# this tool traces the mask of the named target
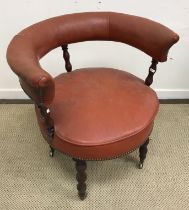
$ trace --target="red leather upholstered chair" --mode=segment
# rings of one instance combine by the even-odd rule
[[[7,59],[11,68],[18,76],[22,87],[26,94],[34,101],[37,118],[43,136],[51,147],[50,153],[52,157],[55,149],[72,157],[76,161],[77,177],[78,184],[77,186],[79,197],[83,200],[86,196],[86,175],[85,171],[86,167],[86,160],[102,160],[114,158],[139,148],[139,154],[140,160],[139,167],[142,168],[147,151],[147,145],[149,141],[149,136],[153,127],[153,122],[158,110],[159,103],[155,92],[150,88],[156,68],[157,63],[166,61],[169,48],[179,40],[178,35],[166,27],[160,24],[144,18],[124,14],[109,12],[91,12],[66,15],[49,19],[33,25],[27,28],[14,37],[9,46],[7,52]],[[141,50],[152,57],[152,63],[149,69],[149,73],[145,81],[144,81],[125,71],[108,68],[91,68],[79,69],[72,71],[69,54],[67,50],[68,44],[92,40],[106,40],[120,42],[130,45]],[[65,61],[65,67],[68,73],[63,73],[53,79],[40,65],[39,59],[53,49],[58,47],[62,47]]]

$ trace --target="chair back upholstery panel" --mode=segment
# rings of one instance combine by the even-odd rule
[[[177,34],[172,31],[168,28],[158,23],[148,19],[135,16],[131,15],[119,14],[114,15],[114,13],[110,13],[109,18],[110,18],[109,23],[109,29],[110,27],[109,36],[109,40],[121,42],[132,46],[144,52],[150,56],[154,59],[160,62],[163,62],[167,60],[167,56],[169,48],[175,43],[177,42],[179,38]]]
[[[30,42],[32,39],[32,45],[39,57],[43,56],[51,50],[55,48],[64,44],[74,43],[79,42],[85,41],[100,40],[106,40],[122,42],[130,45],[139,49],[143,51],[155,59],[159,61],[166,61],[167,55],[169,49],[174,43],[178,41],[178,35],[176,34],[168,28],[156,22],[149,20],[145,18],[125,14],[109,12],[89,12],[87,13],[82,13],[70,14],[57,17],[46,20],[33,25],[20,32],[19,36],[27,37]]]
[[[86,13],[80,13],[64,15],[46,20],[35,24],[25,29],[13,38],[7,50],[7,59],[10,66],[15,73],[19,76],[22,86],[22,87],[27,94],[38,103],[40,98],[45,105],[49,105],[53,99],[54,95],[54,83],[53,79],[46,71],[42,69],[39,63],[40,58],[53,49],[64,44],[74,43],[78,42],[94,40],[105,40],[121,42],[128,44],[141,50],[160,62],[166,61],[169,48],[179,39],[178,35],[163,25],[147,19],[135,16],[125,14],[110,12],[90,12]],[[49,91],[49,95],[45,93]],[[44,97],[41,99],[41,94]]]
[[[74,14],[65,15],[53,18],[40,22],[29,27],[20,32],[18,35],[19,36],[27,37],[30,42],[32,39],[33,48],[39,57],[43,56],[51,50],[64,44],[75,43],[84,41],[101,40],[108,40],[108,16],[104,13],[78,13]]]

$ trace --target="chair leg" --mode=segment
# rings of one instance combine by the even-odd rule
[[[146,157],[147,151],[148,151],[147,147],[149,143],[149,138],[148,138],[143,145],[140,146],[139,151],[140,162],[139,165],[139,169],[142,169],[143,168],[143,164]]]
[[[84,200],[85,199],[87,195],[86,191],[86,187],[87,187],[85,182],[87,178],[87,175],[85,171],[87,167],[86,161],[73,158],[74,162],[75,160],[76,171],[77,169],[76,179],[78,182],[77,186],[78,194],[78,195],[81,200]]]
[[[55,151],[53,147],[50,146],[49,156],[52,157],[54,156],[54,151]]]

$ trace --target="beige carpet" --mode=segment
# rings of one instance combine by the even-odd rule
[[[115,160],[98,162],[88,162],[88,178],[87,182],[88,186],[88,196],[86,200],[82,201],[77,198],[74,162],[70,158],[57,152],[54,158],[50,158],[48,154],[49,149],[47,144],[43,139],[39,131],[34,114],[33,105],[0,105],[0,209],[4,210],[43,209],[55,210],[59,209],[80,210],[155,210],[163,209],[168,210],[176,210],[189,209],[189,105],[161,105],[149,146],[149,152],[143,169],[139,170],[136,166],[138,159],[138,151]]]

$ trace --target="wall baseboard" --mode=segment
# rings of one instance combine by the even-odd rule
[[[155,89],[155,90],[157,94],[159,99],[189,99],[189,89]]]
[[[0,89],[0,99],[29,99],[29,98],[24,92],[22,89]]]
[[[157,94],[159,99],[189,99],[189,89],[155,89],[155,90]],[[22,89],[0,89],[0,99],[29,99],[27,95],[24,93]]]

